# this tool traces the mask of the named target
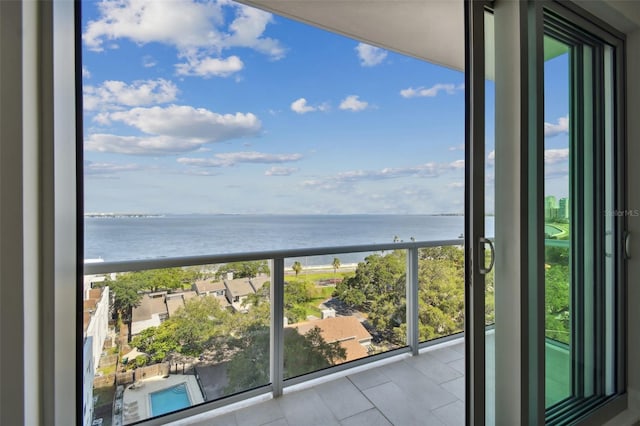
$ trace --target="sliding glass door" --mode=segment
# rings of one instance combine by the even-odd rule
[[[622,52],[618,41],[589,23],[575,18],[572,13],[551,4],[544,13],[544,97],[545,125],[544,152],[544,230],[545,396],[548,423],[561,423],[576,419],[592,407],[616,393],[617,388],[616,367],[620,348],[616,346],[617,312],[618,305],[616,295],[620,293],[622,252],[620,252],[624,212],[618,190],[618,154],[621,136],[616,127],[616,60]]]
[[[467,424],[572,424],[596,411],[613,410],[608,403],[624,392],[624,346],[620,337],[624,318],[622,298],[624,277],[623,242],[626,212],[623,196],[623,103],[621,99],[623,45],[618,35],[578,9],[551,1],[485,3],[466,1],[467,36],[466,78],[467,104],[466,194],[466,320]],[[495,279],[492,270],[495,254]]]

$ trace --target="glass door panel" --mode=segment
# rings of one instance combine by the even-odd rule
[[[560,17],[557,10],[545,13],[544,111],[545,115],[544,163],[545,321],[545,393],[546,421],[552,424],[572,421],[583,410],[596,406],[615,392],[615,341],[617,266],[621,257],[616,240],[617,230],[615,154],[615,140],[614,49],[595,28],[578,27],[573,19]]]
[[[571,375],[570,286],[571,241],[570,236],[572,202],[569,180],[569,161],[572,151],[569,142],[569,114],[570,46],[546,35],[544,39],[545,57],[550,58],[544,64],[545,82],[545,178],[544,184],[545,254],[545,372],[545,406],[550,406],[571,396]]]
[[[495,144],[495,102],[494,59],[495,51],[494,28],[494,18],[491,12],[485,11],[485,113],[485,173],[484,177],[485,183],[485,198],[484,202],[485,224],[485,234],[488,239],[493,240],[495,236],[495,192],[496,188],[495,175],[495,163],[496,159]],[[485,334],[485,425],[495,425],[495,290],[495,272],[492,268],[485,276]],[[489,266],[491,253],[485,252],[485,264]]]

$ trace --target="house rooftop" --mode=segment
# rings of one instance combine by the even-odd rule
[[[205,294],[210,292],[225,291],[225,285],[223,281],[221,281],[210,279],[205,280],[200,280],[195,282],[194,285],[195,291],[199,294]]]
[[[241,279],[225,280],[224,282],[226,287],[229,294],[230,299],[233,299],[235,297],[242,297],[251,294],[255,293],[254,287],[251,284],[248,278],[239,278]]]
[[[168,314],[167,307],[165,300],[165,293],[155,293],[153,294],[145,294],[143,295],[139,306],[134,308],[132,314],[132,321],[142,321],[151,319],[153,314]]]
[[[363,345],[370,343],[372,337],[357,318],[352,316],[345,316],[341,317],[335,317],[298,323],[290,325],[287,327],[296,328],[300,334],[305,334],[315,327],[319,327],[321,336],[327,343],[338,342],[347,352],[347,357],[345,362],[361,358],[368,354],[367,348]]]

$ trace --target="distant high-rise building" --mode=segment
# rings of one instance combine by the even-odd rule
[[[557,203],[555,196],[549,196],[545,197],[545,221],[552,221],[556,219],[558,210]]]
[[[568,198],[560,198],[559,203],[558,218],[567,220],[569,219],[570,209],[570,202]]]

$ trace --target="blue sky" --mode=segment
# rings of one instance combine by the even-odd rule
[[[222,213],[349,214],[360,213],[419,214],[462,212],[464,199],[464,74],[391,52],[226,0],[200,2],[188,1],[121,0],[83,3],[83,55],[85,166],[85,211],[131,213]],[[559,107],[548,113],[550,139],[566,139],[566,108]],[[491,143],[487,145],[489,188],[492,184]],[[554,160],[562,161],[562,153],[555,153]]]

